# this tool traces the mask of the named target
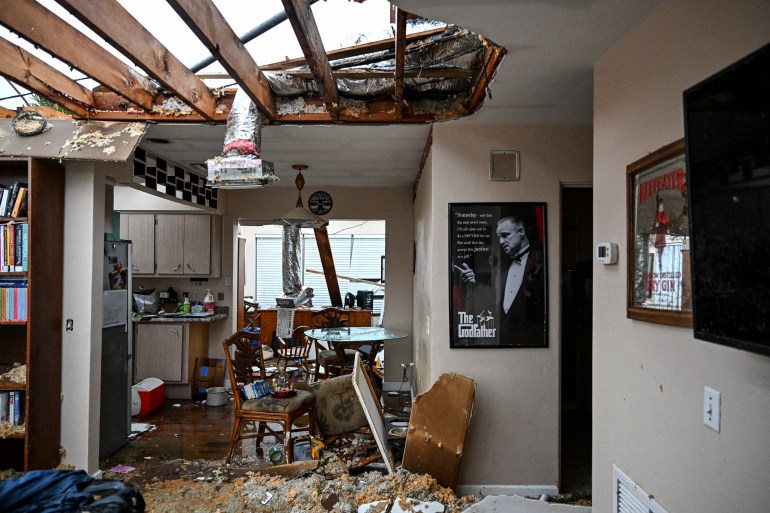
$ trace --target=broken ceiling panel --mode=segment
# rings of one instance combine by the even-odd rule
[[[68,119],[48,119],[45,130],[37,135],[21,136],[14,131],[11,119],[0,119],[0,156],[16,156],[81,160],[122,162],[131,157],[136,146],[146,130],[146,124],[104,121],[75,121]]]

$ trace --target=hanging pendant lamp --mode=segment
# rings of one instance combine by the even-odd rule
[[[275,220],[277,224],[281,224],[303,228],[320,228],[328,224],[329,221],[317,215],[304,208],[301,193],[305,183],[304,177],[302,171],[309,167],[304,164],[295,164],[291,167],[299,172],[294,182],[298,190],[298,196],[296,206]]]

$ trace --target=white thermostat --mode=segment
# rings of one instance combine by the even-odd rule
[[[616,264],[618,259],[618,248],[617,244],[606,242],[601,242],[596,244],[596,259],[597,263],[606,265],[611,264]]]

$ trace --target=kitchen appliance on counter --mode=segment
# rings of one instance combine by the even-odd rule
[[[104,247],[102,338],[101,379],[101,401],[99,459],[103,460],[128,443],[128,437],[131,431],[131,406],[133,328],[131,324],[132,304],[131,247],[131,241],[106,241]]]

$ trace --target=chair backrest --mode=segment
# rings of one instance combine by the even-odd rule
[[[244,329],[260,326],[258,321],[260,315],[259,310],[259,303],[251,302],[244,300]]]
[[[300,327],[295,327],[290,338],[286,337],[277,337],[283,342],[283,347],[287,349],[296,348],[293,353],[294,356],[298,358],[306,358],[308,357],[311,344],[309,338],[305,335],[305,331],[311,328],[305,326],[298,326]]]
[[[350,320],[349,312],[341,309],[330,307],[311,314],[311,319],[315,328],[322,328],[345,327],[349,326]]]
[[[222,342],[224,350],[225,358],[236,407],[240,410],[242,403],[241,386],[266,377],[265,365],[259,341],[259,334],[243,331],[238,331]]]

